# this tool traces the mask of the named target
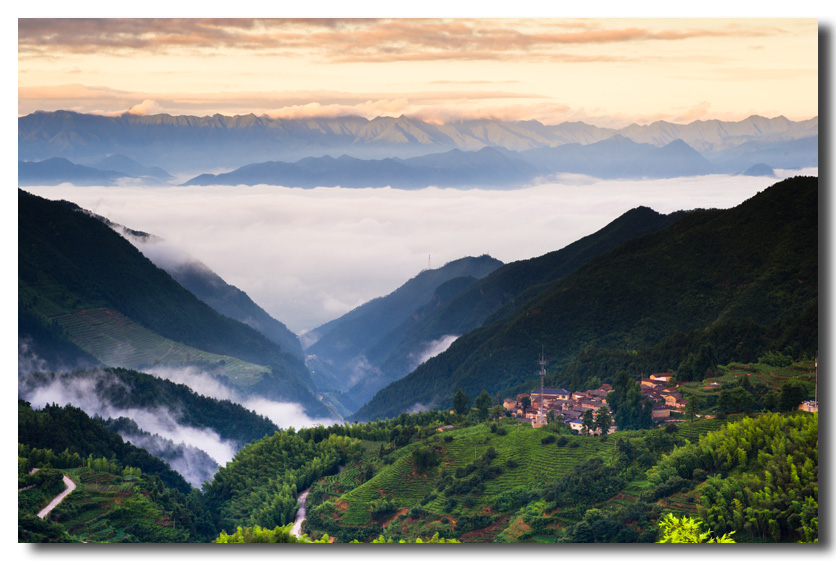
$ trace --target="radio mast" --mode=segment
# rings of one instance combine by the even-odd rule
[[[545,367],[547,363],[544,357],[544,355],[542,348],[538,363],[540,367],[540,371],[539,373],[541,380],[541,384],[540,401],[537,415],[536,416],[534,425],[539,426],[544,426],[546,423],[545,402],[544,397],[544,381],[546,373]]]

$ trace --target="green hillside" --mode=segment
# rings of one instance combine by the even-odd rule
[[[19,383],[19,392],[27,396],[41,388],[58,383],[68,387],[78,386],[89,388],[87,397],[97,400],[117,410],[145,409],[150,411],[165,410],[180,424],[200,429],[207,428],[217,433],[222,439],[232,441],[242,446],[277,431],[278,427],[268,419],[228,400],[220,400],[198,394],[187,386],[139,372],[120,368],[107,368],[99,370],[86,371],[78,370],[67,373],[33,373]]]
[[[394,349],[389,349],[378,358],[377,348],[368,353],[384,372],[390,373],[391,380],[401,378],[415,368],[414,357],[428,341],[434,341],[451,334],[461,335],[499,319],[494,314],[500,310],[507,316],[523,304],[522,293],[529,298],[551,282],[575,270],[595,257],[612,249],[629,239],[657,231],[675,222],[683,213],[663,215],[645,207],[639,207],[629,211],[598,231],[558,250],[536,258],[508,263],[482,279],[475,280],[457,291],[442,292],[445,285],[441,286],[430,303],[412,313],[399,328],[399,340]]]
[[[102,222],[68,203],[49,201],[18,190],[18,282],[19,340],[30,341],[34,351],[55,355],[58,349],[63,351],[46,366],[53,369],[89,366],[91,356],[100,363],[137,368],[159,364],[192,364],[212,369],[245,391],[256,391],[268,397],[301,402],[312,416],[326,416],[330,413],[311,392],[310,374],[302,362],[250,327],[216,312],[143,256],[135,247]]]
[[[629,241],[547,286],[535,287],[533,297],[520,296],[527,303],[504,318],[473,331],[458,339],[448,350],[382,390],[354,416],[359,419],[393,416],[419,402],[445,407],[458,387],[468,393],[512,391],[534,376],[536,358],[543,349],[555,373],[583,353],[599,351],[639,354],[661,343],[681,340],[722,327],[744,339],[746,329],[763,331],[758,347],[728,345],[742,352],[784,351],[791,335],[796,359],[804,353],[811,357],[817,350],[818,242],[818,178],[800,177],[782,181],[732,209],[691,211],[667,228]],[[658,356],[654,368],[676,371],[680,366],[681,351],[668,350],[667,356]],[[600,371],[600,381],[611,380],[615,372]],[[734,356],[725,356],[723,362],[740,359]]]

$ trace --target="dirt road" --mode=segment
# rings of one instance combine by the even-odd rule
[[[45,518],[49,513],[53,509],[67,496],[74,490],[76,489],[76,485],[68,476],[64,475],[63,477],[63,481],[66,486],[65,490],[54,498],[48,505],[36,515],[40,518]]]

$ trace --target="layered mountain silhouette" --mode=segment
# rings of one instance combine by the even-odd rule
[[[306,334],[314,342],[306,350],[314,381],[321,390],[329,389],[340,394],[340,400],[349,411],[354,411],[378,390],[399,377],[397,373],[383,372],[376,366],[400,340],[402,335],[401,326],[417,309],[431,301],[441,286],[455,279],[470,278],[482,278],[503,264],[488,255],[468,257],[449,262],[440,268],[424,270],[388,295],[372,300]]]
[[[33,113],[18,119],[18,153],[22,163],[20,185],[47,181],[58,162],[42,163],[58,157],[79,165],[148,181],[171,182],[167,172],[159,173],[158,167],[180,175],[191,175],[198,184],[228,172],[239,177],[215,179],[247,184],[278,181],[279,175],[299,186],[325,185],[387,184],[405,174],[402,187],[482,181],[489,185],[527,181],[539,174],[571,172],[564,164],[576,153],[583,159],[594,157],[579,148],[617,137],[658,149],[674,144],[672,148],[655,156],[667,166],[663,172],[652,162],[635,162],[620,171],[616,165],[598,161],[607,169],[595,177],[652,177],[700,173],[741,173],[758,162],[777,168],[817,167],[818,118],[797,122],[782,117],[768,118],[753,116],[739,122],[699,121],[682,125],[660,121],[649,125],[633,125],[616,130],[573,121],[550,126],[534,121],[467,120],[437,125],[409,117],[277,119],[252,115],[203,117],[162,115],[144,116],[126,114],[112,117],[57,111]],[[578,145],[564,153],[524,155],[533,150]],[[682,141],[711,164],[710,168],[675,141]],[[92,181],[90,170],[75,170],[79,181]],[[141,169],[118,162],[124,157],[143,163]],[[337,183],[331,178],[339,170],[347,174]],[[466,176],[486,165],[484,173]],[[597,170],[588,166],[580,174]],[[422,156],[431,157],[425,161],[414,159]],[[497,152],[480,152],[487,147]]]

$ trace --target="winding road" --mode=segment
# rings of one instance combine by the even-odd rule
[[[76,484],[66,475],[63,476],[63,481],[66,487],[64,491],[58,495],[43,509],[36,515],[40,518],[43,519],[67,496],[74,490],[76,489]],[[39,468],[35,468],[29,473],[31,474],[37,472]]]

